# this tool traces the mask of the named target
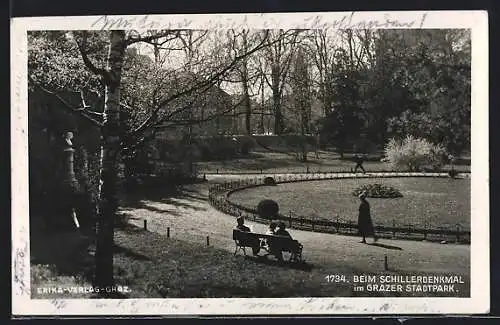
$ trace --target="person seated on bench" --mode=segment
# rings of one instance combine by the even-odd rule
[[[283,261],[283,256],[282,251],[283,253],[283,247],[280,246],[282,245],[278,245],[275,243],[271,243],[270,248],[270,250],[275,257],[281,262]],[[278,226],[278,230],[274,233],[274,235],[284,237],[292,238],[292,237],[288,231],[286,231],[286,226],[284,222],[279,222],[277,228]]]
[[[265,234],[268,235],[275,235],[277,224],[276,222],[271,222],[269,225],[269,227]],[[270,246],[270,240],[268,239],[262,239],[261,242],[261,247],[265,247],[269,248]]]
[[[278,229],[274,234],[278,236],[282,236],[292,238],[292,237],[288,231],[286,231],[286,226],[284,222],[279,222],[278,227]]]
[[[244,217],[241,216],[237,218],[237,224],[236,229],[237,229],[244,232],[251,232],[250,228],[248,226],[244,225]],[[252,243],[252,251],[254,255],[258,255],[258,254],[260,250],[260,242],[258,238],[255,238],[254,243]]]
[[[266,233],[266,235],[275,235],[275,232],[277,227],[277,223],[275,222],[271,222],[269,225],[269,227]]]

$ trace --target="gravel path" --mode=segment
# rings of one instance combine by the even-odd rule
[[[326,275],[330,270],[338,270],[343,268],[365,272],[380,272],[384,270],[384,255],[387,256],[389,269],[398,273],[417,272],[439,272],[459,274],[468,278],[470,274],[470,245],[443,244],[414,241],[380,239],[378,245],[366,245],[359,243],[360,237],[345,236],[333,234],[317,233],[290,229],[292,236],[304,245],[303,257],[309,263],[324,270]],[[170,237],[206,246],[206,237],[209,236],[210,245],[226,249],[230,252],[234,252],[234,243],[231,237],[235,222],[235,218],[218,211],[209,205],[207,198],[208,194],[208,183],[184,186],[182,195],[176,198],[163,198],[151,200],[142,200],[133,205],[125,205],[121,210],[130,216],[129,222],[140,227],[143,227],[143,220],[147,220],[148,230],[165,235],[170,227]],[[210,182],[247,177],[245,175],[206,175]],[[247,225],[251,227],[254,232],[265,232],[267,225],[246,221]]]

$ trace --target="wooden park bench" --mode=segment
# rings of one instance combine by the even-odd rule
[[[236,247],[234,254],[235,256],[240,250],[246,255],[245,247],[254,247],[255,245],[259,245],[261,250],[262,249],[267,252],[266,257],[276,252],[287,252],[291,253],[289,261],[292,262],[302,262],[302,251],[303,245],[298,242],[298,241],[288,237],[273,235],[269,235],[257,233],[241,231],[237,229],[233,229],[233,240],[235,241]]]

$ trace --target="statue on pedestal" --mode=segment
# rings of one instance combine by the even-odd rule
[[[72,138],[73,140],[73,132],[65,132],[63,138],[64,136],[64,140],[65,148],[64,148],[66,163],[65,161],[66,168],[66,172],[64,176],[64,183],[69,189],[68,195],[69,195],[68,201],[69,209],[71,212],[71,216],[74,224],[77,229],[80,227],[76,214],[75,207],[75,197],[77,189],[78,182],[75,175],[74,168],[74,154],[75,150],[73,147]]]

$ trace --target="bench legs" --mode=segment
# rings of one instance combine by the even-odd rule
[[[292,253],[289,260],[291,262],[301,262],[302,260],[302,258],[301,253]]]
[[[291,262],[301,262],[302,260],[302,249],[297,250],[299,251],[293,252],[289,252],[291,253],[290,257],[288,261]],[[278,251],[276,250],[271,249],[267,247],[261,247],[263,246],[259,247],[267,252],[264,256],[274,255],[279,261]],[[237,255],[238,251],[242,251],[245,256],[247,256],[246,251],[246,246],[243,246],[236,244],[234,255],[235,256]],[[283,254],[282,253],[287,250],[279,250],[280,254]]]
[[[243,252],[246,257],[246,251],[244,246],[241,246],[236,244],[235,253],[234,251],[234,255],[235,257],[239,250],[243,251]]]
[[[299,249],[299,250],[295,252],[291,252],[291,255],[289,261],[292,262],[301,262],[302,260],[302,248]]]

